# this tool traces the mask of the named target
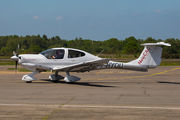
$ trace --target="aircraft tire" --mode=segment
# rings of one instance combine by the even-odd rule
[[[68,84],[74,84],[76,82],[68,82]]]
[[[52,80],[53,83],[56,83],[60,80]]]
[[[32,81],[26,81],[26,83],[32,83]]]

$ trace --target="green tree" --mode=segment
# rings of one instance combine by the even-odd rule
[[[135,54],[139,52],[139,45],[134,41],[130,41],[125,45],[124,50],[123,54],[124,53],[127,54]]]
[[[43,38],[44,40],[48,40],[47,36],[44,34],[43,33]]]
[[[120,44],[120,41],[116,38],[111,38],[108,40],[104,41],[104,42],[106,49],[107,52],[112,54],[113,53],[118,53],[121,48],[122,48],[122,44]]]
[[[143,43],[156,43],[157,41],[151,37],[148,37],[146,40],[145,39]]]
[[[55,36],[55,40],[59,40],[58,41],[62,39],[58,36]]]
[[[133,36],[131,36],[127,38],[123,41],[124,46],[125,45],[129,42],[132,41],[138,42],[137,41],[137,39]]]
[[[36,54],[42,52],[42,48],[39,46],[31,46],[30,49],[31,52]]]

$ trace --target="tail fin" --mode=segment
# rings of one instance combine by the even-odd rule
[[[146,66],[149,68],[154,68],[158,66],[158,64],[159,66],[161,62],[162,48],[158,46],[160,45],[171,46],[169,43],[160,42],[156,43],[148,43],[142,44],[140,45],[145,46],[144,50],[143,51],[139,57],[139,58],[128,63],[129,64],[137,65]]]

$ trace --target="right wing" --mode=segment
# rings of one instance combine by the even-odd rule
[[[98,66],[106,64],[109,62],[109,59],[103,59],[102,58],[98,59],[89,61],[81,62],[79,63],[66,66],[58,66],[53,68],[52,70],[55,71],[63,71],[78,72],[82,72],[89,71],[94,69]]]

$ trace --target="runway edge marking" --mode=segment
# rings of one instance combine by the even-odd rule
[[[37,106],[52,107],[61,107],[59,106],[64,107],[72,107],[87,108],[112,108],[127,109],[160,109],[169,110],[167,109],[174,110],[180,110],[180,107],[145,107],[131,106],[102,106],[88,105],[45,105],[41,104],[43,105],[35,104],[0,104],[2,106]]]
[[[84,108],[82,107],[89,108],[113,108],[128,109],[169,109],[176,110],[180,110],[180,108],[176,107],[178,108],[170,107],[144,107],[130,106],[95,106],[91,105],[93,106],[87,105],[62,105],[63,108],[63,106],[66,107],[79,107]]]

